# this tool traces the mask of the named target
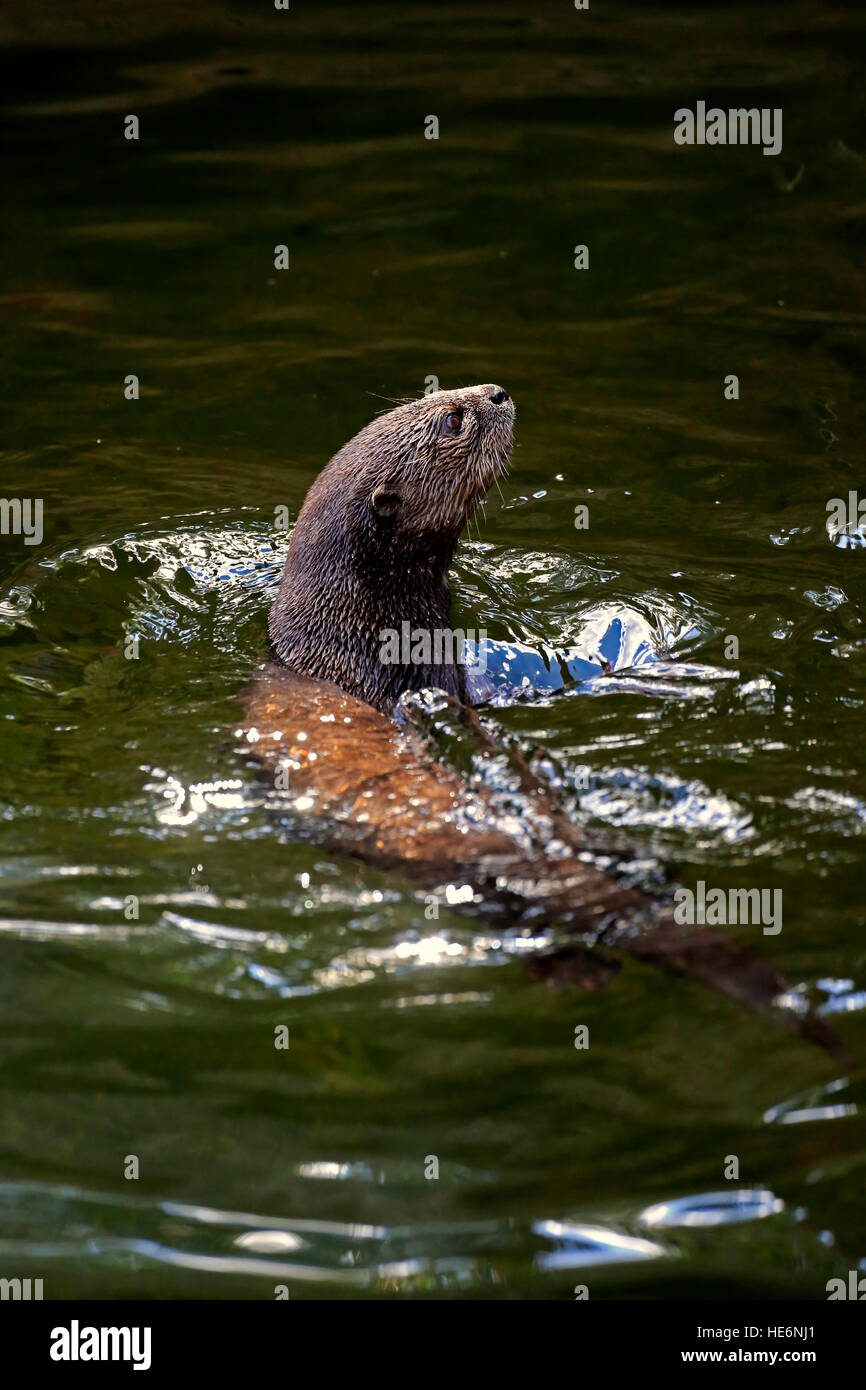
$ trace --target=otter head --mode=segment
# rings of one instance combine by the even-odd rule
[[[512,440],[514,408],[507,392],[494,384],[449,391],[440,391],[403,405],[372,422],[355,440],[376,461],[369,480],[372,485],[366,500],[374,520],[373,534],[388,537],[399,548],[418,557],[441,553],[450,562],[461,531],[493,483],[506,467]]]
[[[403,624],[431,634],[448,628],[449,592],[447,574],[461,531],[496,478],[506,469],[512,441],[514,406],[506,390],[491,384],[429,394],[377,417],[336,454],[310,489],[294,529],[279,592],[270,616],[271,639],[280,658],[302,674],[329,680],[379,708],[390,711],[404,690],[436,685],[461,698],[464,692],[462,669],[450,662],[383,661],[383,632],[403,630]]]

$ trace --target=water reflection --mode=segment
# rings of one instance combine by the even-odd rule
[[[692,1195],[657,1204],[645,1209],[640,1216],[641,1223],[652,1228],[705,1227],[756,1220],[777,1215],[785,1210],[785,1203],[771,1192],[763,1189],[734,1189],[732,1190]]]

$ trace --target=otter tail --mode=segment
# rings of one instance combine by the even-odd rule
[[[767,1015],[828,1053],[847,1070],[853,1065],[853,1059],[833,1029],[818,1015],[791,982],[742,942],[729,940],[710,929],[678,924],[669,915],[641,913],[638,918],[619,919],[615,926],[602,933],[599,942],[601,950],[570,942],[527,963],[532,976],[555,986],[570,985],[593,989],[601,987],[619,967],[605,948],[703,984],[749,1008]]]

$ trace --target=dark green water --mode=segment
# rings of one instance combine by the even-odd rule
[[[595,1297],[825,1296],[825,1282],[866,1260],[863,886],[866,549],[827,537],[827,500],[866,488],[864,407],[866,170],[862,10],[802,3],[718,8],[611,4],[319,5],[106,6],[17,4],[0,29],[6,143],[2,237],[2,496],[44,499],[43,543],[0,536],[0,1086],[0,1275],[44,1278],[45,1297],[274,1297],[422,1295],[569,1298],[580,1283]],[[388,398],[419,393],[432,374],[445,386],[501,381],[518,402],[514,470],[458,556],[455,618],[504,639],[567,645],[597,611],[622,606],[667,631],[693,632],[678,648],[723,675],[498,711],[501,727],[556,756],[564,783],[586,767],[592,781],[577,814],[627,833],[681,883],[783,890],[784,929],[735,928],[832,1017],[857,1062],[849,1076],[817,1049],[703,989],[631,964],[599,994],[553,993],[525,978],[517,945],[444,908],[434,923],[400,880],[282,841],[234,739],[243,685],[266,650],[266,614],[287,537],[274,528],[275,507],[296,511],[315,472]],[[672,112],[697,102],[784,109],[784,151],[675,146]],[[291,270],[274,270],[273,247],[290,246]],[[590,270],[573,269],[575,244],[590,246]],[[122,138],[126,114],[139,114],[140,140]],[[123,399],[126,375],[140,377],[140,400]],[[727,374],[739,375],[740,400],[723,399]],[[590,505],[589,531],[572,525],[578,503]],[[422,138],[429,113],[441,119],[439,141]],[[274,1050],[277,1025],[290,1026],[290,1050]],[[589,1026],[590,1050],[574,1050],[576,1025]]]

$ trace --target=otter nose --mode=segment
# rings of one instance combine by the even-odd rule
[[[498,405],[503,403],[509,399],[508,393],[502,388],[496,387],[491,393],[490,398],[493,403]]]

